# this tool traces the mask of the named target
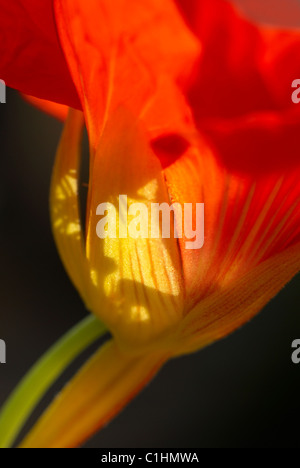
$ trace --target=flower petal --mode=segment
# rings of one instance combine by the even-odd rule
[[[109,113],[120,104],[125,105],[136,115],[142,111],[149,98],[155,94],[159,77],[165,74],[183,82],[191,69],[199,50],[198,42],[185,26],[172,1],[148,0],[144,1],[132,0],[129,9],[127,0],[92,0],[85,2],[78,0],[55,0],[55,8],[59,34],[81,101],[85,110],[87,123],[93,149],[97,147],[102,130]]]
[[[77,108],[81,108],[77,93],[70,75],[58,38],[55,25],[52,0],[24,0],[12,1],[0,0],[1,15],[0,20],[0,77],[5,81],[7,85],[24,93],[41,98],[68,105]]]
[[[164,169],[169,193],[173,202],[186,203],[205,203],[205,246],[199,250],[186,250],[185,239],[180,240],[186,292],[192,307],[200,300],[238,279],[261,263],[300,241],[300,186],[299,182],[300,170],[265,176],[242,175],[231,173],[220,165],[207,144],[201,142],[198,148],[190,149],[172,165]]]
[[[180,255],[176,239],[171,234],[169,239],[151,238],[150,212],[153,203],[168,203],[169,199],[159,162],[149,148],[146,137],[138,128],[135,119],[124,110],[119,110],[104,131],[99,148],[93,161],[92,179],[89,185],[89,203],[87,209],[87,239],[85,248],[81,226],[78,205],[78,168],[80,153],[82,114],[71,110],[57,155],[51,187],[51,213],[53,230],[59,252],[70,277],[89,309],[104,321],[123,344],[146,346],[153,338],[166,333],[179,321],[182,315],[184,294],[181,273]],[[114,238],[99,238],[97,232],[98,224],[102,218],[97,215],[98,205],[111,203],[115,208],[115,218],[112,213],[110,223],[118,225],[126,223],[127,212],[134,203],[142,203],[147,211],[147,238],[142,237],[134,238],[126,231],[125,238],[120,239],[117,231]],[[128,206],[119,205],[120,196],[127,196]],[[132,220],[134,216],[128,216],[128,229]]]
[[[82,112],[71,109],[65,127],[57,153],[52,177],[50,199],[50,205],[52,226],[53,232],[59,253],[66,269],[73,283],[83,298],[86,303],[88,303],[87,285],[88,281],[88,273],[83,236],[80,218],[78,192],[78,174],[81,155],[81,142],[84,120]]]
[[[233,282],[259,264],[299,241],[300,212],[299,207],[300,188],[299,184],[300,164],[297,143],[300,125],[300,107],[293,104],[291,98],[291,82],[297,75],[298,63],[293,58],[300,45],[300,33],[296,31],[283,31],[257,27],[239,15],[229,2],[221,0],[204,0],[188,4],[193,10],[186,13],[202,45],[202,52],[197,73],[190,89],[189,98],[199,130],[203,137],[199,136],[198,148],[188,150],[184,156],[165,169],[169,192],[174,201],[196,203],[205,202],[205,246],[201,251],[191,252],[185,250],[182,243],[181,248],[187,296],[191,298],[191,306],[224,286]],[[185,9],[185,1],[180,5]]]
[[[300,270],[300,243],[267,260],[233,283],[222,288],[195,307],[184,320],[178,333],[178,349],[176,354],[183,354],[196,351],[229,334],[254,317]]]
[[[123,354],[117,347],[114,341],[110,342],[97,352],[62,392],[38,422],[19,448],[73,448],[77,447],[108,423],[153,377],[169,357],[157,354],[131,356]]]
[[[27,102],[41,110],[46,113],[58,119],[58,120],[65,121],[67,118],[69,110],[69,107],[65,105],[56,103],[54,102],[41,99],[27,95],[24,94],[23,97]]]
[[[298,151],[298,144],[300,124],[300,118],[298,109],[279,112],[264,112],[247,115],[233,119],[216,119],[202,123],[202,129],[205,134],[208,141],[221,163],[231,171],[243,173],[264,174],[275,172],[283,172],[287,167],[291,170],[298,170],[300,163]]]
[[[182,316],[184,296],[179,249],[171,229],[170,238],[161,239],[161,229],[156,239],[152,234],[152,225],[150,216],[153,204],[169,203],[169,199],[159,162],[148,146],[147,138],[139,128],[135,118],[122,108],[109,121],[103,134],[93,162],[93,166],[88,209],[87,243],[87,254],[93,287],[90,291],[93,312],[100,317],[110,328],[118,339],[131,346],[144,345],[168,330],[178,322]],[[104,239],[97,231],[99,223],[108,210],[107,222],[112,230]],[[141,214],[141,223],[137,227],[137,231],[130,232],[130,225]],[[130,209],[142,211],[129,214]],[[103,209],[98,214],[99,206]],[[104,207],[108,202],[110,207]],[[123,200],[120,204],[120,195]]]
[[[300,107],[292,103],[292,82],[300,76],[300,66],[296,59],[300,46],[300,31],[286,31],[273,28],[259,27],[242,17],[229,2],[222,0],[203,0],[195,2],[193,11],[194,29],[202,46],[202,55],[188,94],[188,99],[192,107],[199,131],[208,137],[222,164],[231,170],[256,173],[280,170],[288,165],[292,167],[299,164],[298,146],[297,142],[300,124]]]

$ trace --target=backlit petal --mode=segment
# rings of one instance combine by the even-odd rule
[[[81,225],[79,209],[78,188],[79,167],[81,155],[81,140],[84,122],[83,115],[80,111],[71,110],[66,124],[57,153],[52,178],[50,198],[51,219],[53,232],[59,253],[66,269],[72,281],[87,304],[88,302],[87,288],[88,280],[88,274],[83,235]]]
[[[189,150],[172,165],[165,169],[167,184],[172,201],[183,203],[205,203],[205,246],[199,250],[186,250],[184,239],[180,242],[186,289],[192,305],[227,284],[233,282],[259,264],[300,241],[300,187],[299,182],[300,170],[265,176],[241,175],[229,172],[220,165],[207,145],[199,142],[199,148]]]
[[[93,163],[93,176],[90,182],[90,203],[88,207],[87,254],[93,287],[91,291],[92,309],[113,331],[117,338],[133,346],[146,343],[169,329],[180,320],[182,315],[184,294],[182,280],[180,257],[177,241],[171,233],[170,238],[153,238],[151,231],[151,210],[154,203],[168,203],[169,199],[159,162],[148,146],[146,136],[140,131],[134,118],[125,111],[120,109],[105,129]],[[98,223],[103,217],[96,215],[98,205],[110,202],[115,208],[108,219],[112,226],[115,218],[117,228],[121,226],[124,230],[126,238],[119,238],[120,232],[116,232],[117,238],[100,239],[96,233]],[[129,226],[135,215],[127,217],[129,207],[135,203],[142,203],[147,211],[145,232],[140,238],[134,238],[126,229],[126,218]],[[127,195],[127,205],[119,202],[119,196]]]
[[[298,148],[298,138],[300,126],[300,107],[291,102],[292,82],[298,74],[299,66],[295,58],[300,45],[300,33],[296,31],[283,31],[255,26],[238,14],[229,2],[221,0],[186,2],[178,1],[202,46],[202,55],[189,92],[189,98],[200,135],[197,149],[190,148],[179,160],[170,147],[165,171],[171,197],[175,202],[205,202],[205,245],[202,250],[191,252],[181,246],[187,296],[191,298],[192,305],[225,285],[233,282],[259,264],[299,241],[300,207],[300,162]],[[155,146],[160,148],[159,140]]]
[[[96,148],[107,118],[114,108],[121,104],[131,109],[134,114],[140,113],[149,99],[157,90],[159,78],[165,74],[182,83],[191,69],[199,49],[198,43],[185,25],[176,9],[171,1],[149,0],[131,0],[129,9],[127,0],[92,0],[85,2],[78,0],[55,0],[56,16],[61,41],[78,91],[85,110],[92,147]],[[161,112],[168,112],[163,107]]]
[[[222,287],[216,292],[196,306],[181,324],[177,342],[178,346],[177,355],[196,351],[229,334],[254,317],[300,270],[300,243],[279,254],[262,263],[245,275],[241,276],[237,281]]]
[[[276,170],[280,171],[288,165],[292,167],[299,163],[298,144],[297,145],[300,123],[300,106],[296,106],[292,101],[292,82],[300,76],[299,62],[296,58],[300,48],[300,31],[294,30],[288,31],[254,25],[240,15],[229,2],[222,0],[202,0],[194,2],[192,11],[193,27],[202,45],[202,53],[197,70],[188,93],[188,99],[192,107],[199,131],[208,137],[222,164],[231,170],[258,173]],[[177,0],[184,9],[187,2]]]

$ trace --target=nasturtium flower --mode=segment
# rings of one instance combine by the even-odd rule
[[[9,85],[33,97],[38,105],[65,119],[66,106],[70,107],[54,168],[51,192],[51,212],[54,236],[67,271],[89,310],[105,323],[113,338],[92,357],[50,407],[22,443],[21,447],[76,447],[116,415],[151,379],[169,359],[196,351],[230,333],[257,314],[300,270],[300,163],[296,141],[300,126],[300,109],[291,102],[291,84],[300,70],[295,58],[300,42],[300,32],[255,26],[245,19],[226,0],[163,0],[131,0],[129,9],[127,0],[57,0],[45,2],[45,10],[36,0],[3,2],[1,25],[5,39],[1,44],[0,73]],[[120,194],[127,194],[130,203],[205,203],[205,244],[201,250],[185,249],[186,238],[154,239],[99,239],[96,234],[98,204],[108,202],[114,203]],[[88,130],[90,145],[90,171],[85,230],[80,222],[78,194],[81,136],[85,124]],[[120,209],[117,221],[121,225],[124,214]]]

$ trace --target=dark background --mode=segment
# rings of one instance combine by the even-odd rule
[[[300,447],[300,365],[293,365],[291,359],[291,342],[300,338],[300,316],[299,312],[300,280],[298,276],[256,319],[235,334],[195,355],[170,362],[151,385],[114,421],[88,443],[87,447],[99,448],[134,447],[182,448],[263,447]],[[0,338],[5,340],[7,345],[7,365],[0,365],[0,404],[2,404],[21,378],[31,366],[57,339],[86,314],[82,303],[64,271],[57,254],[51,234],[48,209],[48,197],[51,169],[62,126],[58,122],[26,104],[14,91],[8,91],[7,104],[0,106],[1,149],[0,164],[0,262]],[[50,393],[36,412],[35,417],[74,371],[75,364]]]

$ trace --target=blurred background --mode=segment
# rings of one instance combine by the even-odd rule
[[[300,277],[298,276],[257,318],[233,335],[197,354],[170,362],[144,392],[110,425],[85,445],[94,448],[138,447],[177,448],[295,448],[300,447],[300,365],[293,365],[291,359],[293,339],[300,339]],[[38,358],[63,334],[86,315],[84,307],[63,269],[52,238],[49,219],[48,198],[51,170],[62,127],[58,122],[26,104],[15,92],[8,90],[7,105],[0,105],[1,150],[0,155],[0,292],[0,339],[5,339],[7,346],[7,365],[0,365],[0,406],[21,379]],[[71,366],[45,398],[31,419],[30,425],[83,361],[94,350],[94,346]],[[239,4],[253,5],[256,1],[239,0]]]

